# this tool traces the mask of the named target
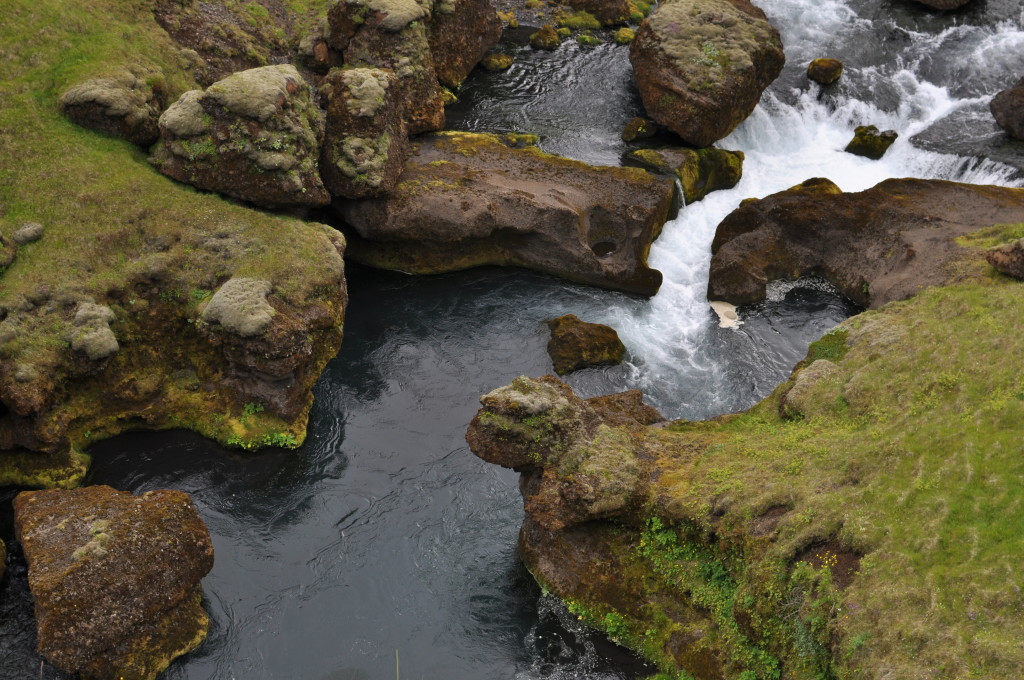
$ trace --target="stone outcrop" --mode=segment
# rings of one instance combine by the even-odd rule
[[[500,39],[503,29],[503,25],[491,0],[435,0],[432,19],[428,28],[428,38],[438,80],[444,85],[450,88],[458,87],[485,55]]]
[[[328,204],[331,199],[320,179],[318,163],[323,135],[323,117],[312,98],[311,90],[292,65],[262,67],[237,73],[213,84],[205,91],[188,91],[159,118],[161,138],[151,159],[162,173],[179,181],[269,208],[310,207]]]
[[[680,180],[686,205],[700,200],[713,191],[733,188],[742,179],[742,168],[745,157],[742,151],[731,151],[714,148],[698,149],[672,149],[642,149],[631,152],[627,158],[646,168],[659,172],[674,175]]]
[[[77,124],[113,137],[121,138],[140,146],[148,147],[159,138],[158,119],[165,105],[162,85],[162,76],[156,73],[140,76],[126,72],[111,77],[91,79],[70,88],[61,95],[60,104],[62,113]]]
[[[1012,87],[998,93],[990,103],[990,110],[998,125],[1013,138],[1024,140],[1024,77]]]
[[[825,86],[833,84],[838,81],[842,74],[844,69],[844,65],[840,60],[829,58],[819,58],[811,61],[808,67],[807,74],[808,78],[813,81]]]
[[[361,263],[413,273],[438,273],[489,264],[523,266],[584,283],[651,296],[661,284],[661,274],[645,265],[650,244],[658,235],[669,212],[673,191],[672,183],[635,168],[596,167],[542,153],[534,147],[512,148],[496,135],[448,132],[414,140],[412,155],[390,197],[343,203],[338,206],[349,227],[349,256]]]
[[[551,334],[547,349],[557,374],[562,375],[583,368],[621,363],[626,349],[615,330],[607,325],[584,322],[573,314],[569,314],[547,321]]]
[[[321,177],[329,192],[334,196],[353,198],[384,195],[394,189],[409,149],[402,101],[397,77],[391,72],[378,69],[357,68],[331,71],[319,86],[326,106],[326,134],[320,162]]]
[[[1019,221],[1024,211],[1024,190],[963,184],[935,180],[893,179],[860,193],[844,193],[828,180],[816,179],[762,199],[747,201],[720,223],[712,246],[708,299],[741,304],[763,301],[768,281],[814,275],[828,279],[856,304],[873,307],[911,296],[923,287],[942,284],[949,279],[948,266],[967,252],[953,240],[981,227]]]
[[[16,533],[29,567],[28,582],[35,604],[39,652],[61,671],[96,678],[122,678],[136,680],[155,678],[174,658],[195,649],[206,636],[210,620],[202,608],[200,581],[213,566],[213,547],[207,530],[186,493],[168,490],[150,491],[137,497],[102,485],[70,491],[56,490],[20,493],[14,500]]]
[[[1013,242],[994,247],[986,253],[986,260],[996,269],[1002,273],[1020,279],[1024,279],[1024,239],[1019,239]]]
[[[898,138],[898,134],[894,130],[879,131],[877,127],[873,125],[855,127],[855,136],[843,150],[849,153],[868,158],[872,160],[880,160],[889,148]]]
[[[444,104],[428,36],[428,24],[433,7],[429,0],[402,0],[395,2],[380,0],[359,0],[352,2],[342,0],[332,5],[328,13],[330,46],[342,54],[346,66],[385,69],[394,71],[399,80],[409,135],[441,129],[444,125]]]
[[[640,27],[630,49],[630,58],[644,107],[650,117],[694,146],[705,147],[726,136],[753,111],[763,91],[780,73],[785,60],[778,31],[768,23],[763,12],[746,0],[669,0],[660,4]]]

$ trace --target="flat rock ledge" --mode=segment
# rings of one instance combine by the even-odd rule
[[[186,493],[169,490],[152,491],[136,496],[103,485],[67,491],[53,490],[20,493],[14,500],[16,534],[28,563],[29,586],[35,602],[39,652],[61,671],[99,679],[148,680],[157,676],[173,659],[194,649],[205,639],[210,622],[201,605],[200,581],[213,566],[213,547],[207,530]]]

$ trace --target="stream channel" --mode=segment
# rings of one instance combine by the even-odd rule
[[[579,622],[551,598],[543,595],[518,561],[514,547],[522,513],[516,474],[481,462],[468,451],[463,436],[481,395],[520,376],[550,373],[545,319],[567,313],[617,328],[630,353],[623,366],[577,372],[567,382],[584,397],[637,388],[669,418],[700,419],[748,408],[784,379],[812,341],[856,310],[819,281],[776,287],[766,304],[741,309],[742,327],[721,330],[705,298],[710,245],[717,224],[746,197],[761,197],[819,175],[830,178],[846,191],[861,191],[888,177],[912,176],[1022,186],[1024,143],[1010,141],[987,113],[989,98],[1024,75],[1024,12],[1018,0],[976,0],[964,11],[935,14],[907,0],[761,0],[759,4],[782,34],[788,65],[751,117],[718,146],[745,151],[744,177],[738,186],[683,208],[652,248],[649,264],[665,273],[663,289],[650,300],[579,286],[520,270],[483,269],[443,276],[410,277],[349,266],[350,303],[343,347],[317,384],[308,440],[300,450],[238,454],[187,432],[129,433],[91,447],[94,463],[88,481],[138,493],[163,487],[190,492],[213,537],[217,563],[203,584],[212,632],[200,650],[172,664],[167,680],[349,680],[640,679],[654,670]],[[627,119],[642,114],[625,48],[608,43],[591,49],[567,41],[554,54],[525,47],[529,30],[507,31],[502,47],[517,59],[504,74],[473,73],[449,113],[449,127],[468,130],[538,132],[543,150],[597,164],[618,165],[628,148],[618,137]],[[0,490],[0,537],[12,548],[0,593],[0,679],[64,678],[37,655],[24,560],[12,538],[11,490]],[[880,162],[841,152],[859,123],[897,130],[901,137]],[[848,69],[838,85],[825,92],[805,79],[806,64],[820,55],[842,58]]]

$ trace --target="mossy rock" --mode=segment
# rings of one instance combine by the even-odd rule
[[[534,49],[547,50],[551,51],[557,49],[561,43],[561,38],[551,25],[545,25],[536,32],[530,35],[530,44]]]
[[[821,85],[825,86],[833,84],[838,81],[842,74],[844,69],[843,63],[837,59],[827,58],[819,58],[814,60],[808,65],[807,75],[809,79]]]
[[[604,43],[600,38],[588,31],[586,31],[577,35],[576,38],[577,43],[585,47],[593,47]]]
[[[696,150],[688,149],[641,149],[629,153],[628,159],[654,171],[674,174],[680,181],[683,191],[685,202],[689,204],[698,201],[713,191],[734,188],[742,176],[742,168],[745,157],[743,152],[709,148]]]
[[[164,94],[161,76],[157,73],[140,72],[137,76],[129,71],[106,78],[93,78],[65,90],[60,99],[61,112],[75,123],[111,136],[123,139],[146,148],[156,141],[159,136],[158,119],[164,106]]]
[[[570,14],[562,14],[558,16],[557,20],[558,26],[574,30],[594,30],[602,28],[602,23],[592,14],[584,10],[581,10]]]
[[[622,363],[626,349],[615,330],[609,326],[584,322],[574,315],[569,314],[547,321],[552,335],[547,347],[556,372],[561,375],[584,368]]]
[[[636,35],[635,31],[633,29],[626,27],[622,27],[613,33],[613,39],[616,44],[622,45],[626,45],[630,43],[635,39]]]
[[[898,138],[898,134],[892,130],[880,132],[876,126],[870,125],[866,126],[857,126],[854,137],[844,150],[849,153],[875,160],[881,159],[889,148]]]
[[[640,117],[634,117],[627,122],[620,136],[623,141],[630,142],[649,138],[658,133],[658,127],[653,121]]]
[[[487,54],[480,63],[484,69],[494,72],[508,70],[514,62],[514,57],[505,53]]]

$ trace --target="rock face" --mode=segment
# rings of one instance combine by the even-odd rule
[[[438,80],[444,85],[451,88],[459,86],[491,47],[498,43],[503,30],[502,23],[491,0],[437,0],[434,5],[432,18],[428,30],[428,37]]]
[[[625,347],[614,329],[606,325],[583,322],[574,315],[570,314],[546,321],[552,333],[547,349],[552,359],[556,373],[562,375],[578,369],[594,366],[620,364],[625,354]]]
[[[331,71],[319,86],[326,105],[326,133],[320,164],[324,184],[332,195],[351,198],[383,195],[394,189],[409,149],[400,88],[397,77],[391,71],[358,68]]]
[[[329,203],[330,197],[320,179],[318,163],[323,135],[323,117],[312,99],[311,90],[292,65],[262,67],[237,73],[213,84],[205,91],[188,91],[160,117],[161,142],[154,150],[152,160],[162,173],[182,182],[271,208],[320,206]]]
[[[174,658],[195,649],[206,636],[209,620],[201,605],[200,579],[213,567],[213,549],[207,529],[186,494],[169,490],[151,491],[137,497],[102,485],[70,491],[56,490],[20,493],[14,500],[16,534],[29,565],[29,584],[35,603],[40,653],[64,672],[97,678],[154,679]]]
[[[986,253],[986,258],[989,263],[1000,272],[1024,280],[1024,239],[1020,239],[1014,242],[995,247]]]
[[[670,0],[660,4],[641,26],[631,46],[630,57],[643,104],[649,116],[694,146],[705,147],[726,136],[753,111],[763,91],[780,73],[785,61],[779,34],[768,22],[763,12],[746,0]]]
[[[742,151],[731,151],[713,148],[695,150],[689,149],[644,149],[631,152],[628,158],[644,167],[660,172],[675,175],[680,180],[686,204],[690,204],[703,198],[712,191],[733,188],[742,177],[742,168],[745,157]]]
[[[822,85],[830,85],[838,81],[842,74],[844,69],[843,63],[837,59],[827,58],[819,58],[814,60],[809,64],[807,74],[809,79]]]
[[[162,90],[147,83],[147,79],[127,72],[114,77],[92,79],[69,88],[59,99],[62,113],[77,124],[148,148],[159,137],[158,120],[164,105]],[[160,82],[155,74],[150,77],[155,82]]]
[[[898,138],[898,134],[894,130],[889,130],[880,132],[875,125],[855,127],[855,136],[844,150],[849,153],[875,160],[881,159],[889,148]]]
[[[997,94],[990,103],[990,109],[998,125],[1012,137],[1024,140],[1024,77],[1016,85]]]
[[[350,228],[349,253],[353,259],[370,265],[415,273],[438,273],[489,264],[523,266],[584,283],[651,296],[661,284],[661,274],[645,265],[650,244],[658,236],[670,209],[673,191],[672,183],[635,168],[600,168],[542,153],[534,147],[511,148],[496,135],[448,132],[415,140],[411,156],[392,196],[342,204],[339,208]]]
[[[409,135],[441,129],[444,124],[444,104],[429,40],[427,23],[431,14],[432,3],[428,1],[402,0],[391,2],[384,0],[359,0],[353,3],[342,0],[331,6],[328,15],[330,30],[329,44],[342,55],[346,66],[387,69],[398,75]]]
[[[742,304],[763,301],[768,281],[811,275],[823,276],[859,305],[874,307],[912,295],[923,287],[941,284],[950,276],[946,267],[966,252],[953,239],[985,226],[1019,221],[1024,211],[1024,190],[963,184],[933,180],[891,179],[861,193],[844,193],[828,180],[816,179],[764,199],[746,202],[719,224],[712,246],[708,298]]]

